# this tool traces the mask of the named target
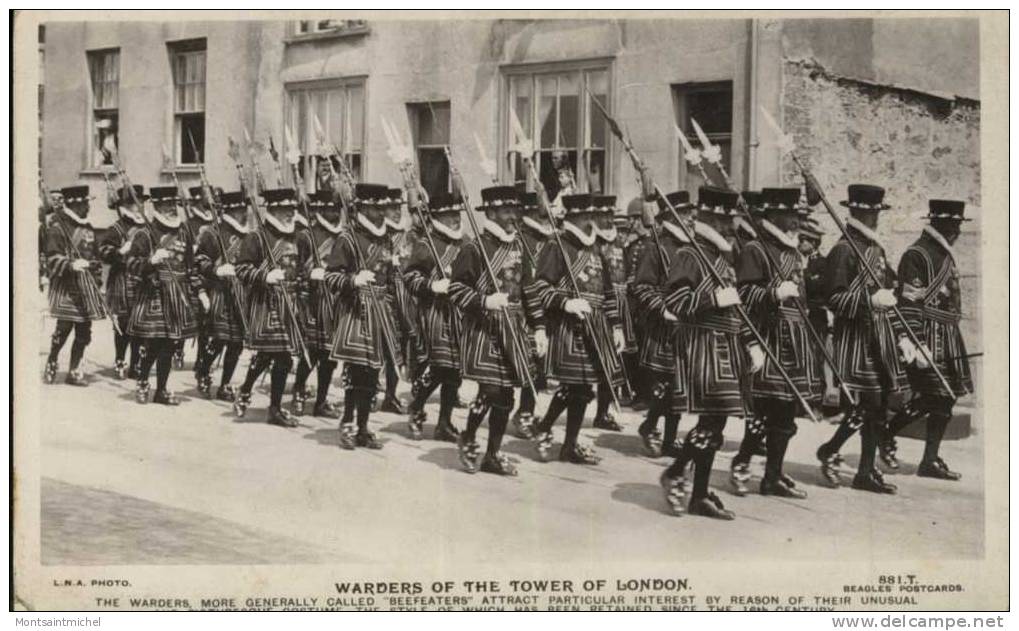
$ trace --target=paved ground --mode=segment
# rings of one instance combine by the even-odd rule
[[[893,477],[901,492],[894,497],[823,487],[812,453],[833,428],[803,421],[789,451],[787,469],[811,495],[805,502],[760,497],[737,498],[728,493],[727,467],[742,432],[742,423],[731,421],[712,483],[739,518],[729,523],[666,515],[657,479],[667,460],[643,457],[634,429],[640,419],[629,413],[622,434],[585,429],[581,438],[594,444],[605,457],[598,467],[535,462],[530,444],[510,437],[504,448],[518,462],[520,477],[504,478],[461,471],[454,445],[406,438],[404,418],[375,414],[371,425],[387,443],[381,452],[341,450],[333,423],[305,416],[299,428],[284,429],[263,424],[266,394],[257,394],[246,419],[235,419],[226,404],[198,399],[189,370],[174,372],[170,385],[189,399],[178,409],[135,404],[130,383],[111,379],[112,346],[107,324],[99,324],[84,367],[94,375],[92,387],[47,386],[42,419],[42,559],[46,564],[197,564],[415,561],[428,568],[453,563],[592,561],[622,558],[636,562],[669,559],[860,559],[974,558],[983,554],[983,451],[981,435],[944,444],[943,456],[966,477],[954,484],[912,476],[922,445],[918,440],[901,440],[903,474]],[[855,463],[855,439],[845,452],[849,467]],[[454,421],[462,426],[466,410],[457,410]],[[468,384],[461,395],[471,397],[474,389]],[[755,461],[755,475],[760,475],[763,463]]]

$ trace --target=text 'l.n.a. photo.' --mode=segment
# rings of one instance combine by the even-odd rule
[[[22,400],[12,434],[18,464],[15,602],[23,609],[158,610],[797,610],[975,610],[1007,608],[1007,411],[1007,392],[986,385],[1007,367],[989,325],[1005,270],[991,267],[1007,218],[1007,181],[991,183],[982,139],[999,134],[981,115],[995,16],[980,12],[945,15],[536,14],[279,12],[29,13],[28,53],[17,60],[29,113],[11,131],[28,141],[13,212],[17,257],[19,340],[13,369]]]

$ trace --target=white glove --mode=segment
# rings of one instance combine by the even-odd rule
[[[564,306],[564,310],[568,313],[581,317],[585,314],[590,314],[592,311],[590,304],[586,299],[580,298],[573,298],[567,300]]]
[[[917,351],[915,358],[917,367],[921,369],[925,369],[930,367],[930,363],[927,359],[927,357],[932,357],[929,348],[924,344],[922,344]]]
[[[748,347],[748,352],[751,364],[750,368],[751,372],[755,373],[759,371],[764,367],[765,359],[765,353],[759,344],[753,344]]]
[[[451,280],[443,278],[432,282],[430,286],[431,290],[434,294],[441,295],[449,294],[448,293],[450,282]]]
[[[374,283],[376,279],[374,271],[368,270],[361,270],[354,276],[354,283],[356,287],[363,287],[371,283]]]
[[[128,239],[118,250],[119,254],[123,256],[127,254],[130,250],[132,246],[132,242]]]
[[[266,278],[266,283],[272,285],[278,284],[285,276],[285,272],[280,268],[273,268],[267,273]]]
[[[917,357],[917,351],[916,347],[908,337],[899,337],[898,345],[902,359],[906,364],[910,364],[916,361]]]
[[[198,294],[198,298],[203,310],[208,312],[210,307],[210,300],[206,292],[203,291]]]
[[[508,295],[505,293],[495,293],[485,297],[484,301],[484,305],[486,309],[494,311],[500,310],[508,305]]]
[[[88,270],[90,266],[90,262],[87,260],[82,258],[78,258],[71,262],[71,267],[75,272]]]
[[[714,295],[716,304],[719,308],[723,308],[735,305],[742,304],[736,287],[726,287],[722,288],[716,289]]]
[[[215,272],[218,277],[233,277],[236,275],[234,265],[227,263],[221,265],[217,267]]]
[[[887,309],[893,307],[898,303],[892,291],[888,289],[881,289],[872,294],[870,299],[872,307],[879,309]]]
[[[613,339],[615,348],[617,352],[622,352],[626,345],[626,341],[625,336],[621,328],[615,327],[613,330]]]
[[[157,248],[153,253],[150,259],[151,263],[155,265],[160,263],[164,260],[170,257],[170,252],[163,248]]]
[[[775,296],[779,302],[783,301],[789,298],[800,297],[799,288],[796,283],[789,281],[783,281],[775,288]]]
[[[539,328],[535,330],[534,337],[537,355],[540,357],[544,357],[547,353],[548,349],[548,339],[544,328]]]
[[[664,313],[663,317],[666,322],[678,322],[678,318],[674,314],[667,310]]]
[[[316,267],[311,270],[309,276],[311,280],[316,281],[323,281],[325,273],[325,269],[321,267]]]

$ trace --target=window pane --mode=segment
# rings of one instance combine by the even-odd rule
[[[362,161],[360,152],[346,155],[349,167],[356,181],[362,181]]]
[[[593,150],[588,152],[587,174],[584,178],[588,192],[598,194],[605,191],[605,150]]]
[[[439,192],[449,192],[449,174],[448,165],[443,149],[419,149],[418,155],[421,183],[430,197]]]
[[[557,80],[555,76],[545,76],[538,78],[538,126],[540,130],[540,147],[554,147],[556,140],[556,100]]]
[[[604,148],[606,144],[606,121],[597,106],[591,103],[588,108],[588,118],[589,136],[586,146]],[[594,99],[608,111],[609,107],[607,98],[608,92],[608,77],[607,72],[601,71],[587,73],[588,87]]]
[[[577,147],[579,143],[579,73],[568,73],[559,76],[559,129],[558,146],[569,148]]]
[[[310,110],[309,115],[313,117],[317,117],[318,124],[320,124],[323,131],[327,129],[329,121],[328,114],[329,92],[320,90],[318,91],[309,92],[310,102]],[[318,146],[319,140],[316,135],[315,123],[310,121],[314,141],[319,153],[327,151],[326,147]],[[326,141],[330,140],[326,137]]]
[[[449,143],[450,107],[450,102],[437,102],[429,104],[419,104],[415,108],[418,125],[417,135],[419,145],[445,145]]]
[[[531,109],[532,85],[533,79],[529,74],[528,76],[514,77],[511,81],[511,93],[510,97],[512,106],[523,129],[526,134],[531,137],[532,112]],[[514,139],[510,138],[510,144],[513,144]],[[510,128],[512,131],[512,124]]]
[[[345,145],[348,150],[361,151],[364,131],[364,87],[360,85],[348,87],[349,112],[350,122],[348,127],[349,137],[346,141]]]
[[[194,164],[203,162],[204,149],[205,119],[204,114],[187,114],[179,117],[179,125],[181,136],[179,140],[181,151],[181,164]]]
[[[574,176],[577,172],[577,159],[578,155],[576,151],[562,151],[557,154],[562,156],[562,160],[555,156],[556,152],[549,150],[539,152],[539,161],[540,165],[539,176],[548,194],[550,201],[565,187],[560,182],[560,173],[559,169],[563,166],[567,167]]]
[[[732,133],[732,94],[730,90],[725,91],[697,92],[691,92],[686,95],[688,116],[696,120],[706,133]]]
[[[345,133],[344,126],[344,122],[346,106],[346,93],[345,89],[329,90],[327,114],[329,121],[321,121],[326,131],[330,142],[338,147],[342,144]]]

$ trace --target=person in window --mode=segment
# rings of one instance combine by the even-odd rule
[[[962,314],[962,296],[955,254],[952,247],[959,237],[962,221],[969,221],[965,216],[965,202],[956,200],[932,199],[929,203],[928,226],[924,227],[921,235],[903,254],[898,265],[899,294],[903,313],[911,329],[924,344],[925,350],[948,381],[952,392],[947,390],[931,368],[923,365],[927,360],[918,353],[915,361],[907,369],[913,397],[892,419],[883,433],[880,449],[881,458],[890,469],[899,469],[896,453],[895,436],[911,423],[926,419],[927,430],[923,455],[916,474],[920,476],[953,481],[961,479],[961,474],[950,469],[939,454],[940,445],[952,416],[954,398],[973,391],[973,382],[960,325]]]
[[[610,270],[597,244],[599,211],[589,193],[562,197],[566,214],[563,225],[562,247],[546,247],[538,261],[536,275],[531,290],[539,296],[542,311],[536,314],[537,328],[543,338],[548,329],[546,364],[549,378],[562,384],[535,432],[535,444],[539,460],[548,461],[553,440],[552,427],[565,407],[567,418],[566,434],[559,455],[560,460],[576,464],[595,464],[601,460],[591,448],[578,444],[579,433],[588,404],[595,396],[593,389],[602,381],[607,388],[622,387],[624,379],[619,353],[626,345]]]
[[[126,256],[128,271],[140,277],[137,300],[133,307],[128,326],[128,335],[143,339],[145,354],[140,363],[135,397],[138,403],[144,404],[149,402],[151,368],[155,365],[157,383],[152,403],[175,406],[181,402],[167,387],[175,349],[179,341],[194,337],[198,331],[198,322],[191,298],[192,293],[198,295],[203,307],[208,308],[208,297],[202,286],[202,279],[189,262],[192,254],[178,209],[179,198],[176,187],[151,187],[152,211],[147,230],[138,232]]]
[[[49,314],[56,322],[44,375],[45,383],[53,383],[57,375],[59,353],[73,331],[75,337],[71,348],[69,368],[65,383],[76,386],[87,386],[88,382],[79,366],[92,336],[92,321],[106,318],[106,310],[100,289],[102,268],[96,245],[95,232],[89,219],[90,201],[89,186],[64,187],[61,191],[64,203],[59,211],[54,211],[45,231],[44,249],[49,277]]]

